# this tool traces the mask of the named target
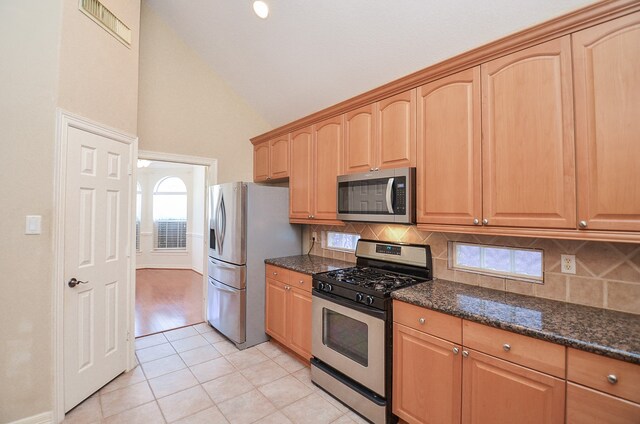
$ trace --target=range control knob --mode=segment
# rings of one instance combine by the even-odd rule
[[[317,286],[318,290],[322,290],[320,291],[324,290],[325,284],[321,282],[319,282]]]
[[[364,298],[364,295],[361,293],[356,293],[355,300],[358,302],[363,302]]]
[[[371,296],[367,296],[366,299],[365,303],[368,305],[372,305],[374,301],[373,297]]]
[[[328,283],[325,286],[324,290],[328,292],[331,292],[333,289],[332,285]]]

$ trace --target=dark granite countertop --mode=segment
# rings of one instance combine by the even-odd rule
[[[640,364],[640,316],[608,310],[505,292],[443,280],[435,280],[392,292],[392,298],[430,309],[517,333],[630,362]]]
[[[297,255],[295,256],[266,259],[265,263],[303,273],[307,274],[311,274],[351,267],[352,267],[356,264],[340,260],[330,258],[326,258],[314,255]]]

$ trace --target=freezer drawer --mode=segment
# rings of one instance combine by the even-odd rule
[[[226,285],[238,289],[242,289],[246,288],[246,265],[236,265],[228,263],[209,257],[208,266],[208,276],[213,279]]]
[[[209,277],[208,306],[208,320],[211,325],[231,340],[237,343],[244,343],[246,339],[246,289],[239,290],[225,285]]]

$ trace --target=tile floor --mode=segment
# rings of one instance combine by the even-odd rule
[[[269,342],[241,351],[205,323],[136,339],[136,352],[139,365],[133,370],[118,377],[66,415],[64,423],[128,423],[240,424],[259,423],[335,424],[366,423],[361,418],[311,383],[309,369],[276,344]]]

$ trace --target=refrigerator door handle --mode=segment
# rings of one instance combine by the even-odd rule
[[[224,200],[224,197],[221,192],[221,207],[220,205],[221,212],[221,216],[222,220],[221,225],[221,238],[220,236],[221,245],[224,244],[226,232],[226,208]]]
[[[221,217],[222,201],[222,197],[220,197],[216,210],[215,223],[215,233],[218,250],[218,254],[222,254],[223,248],[222,250],[221,229]]]

